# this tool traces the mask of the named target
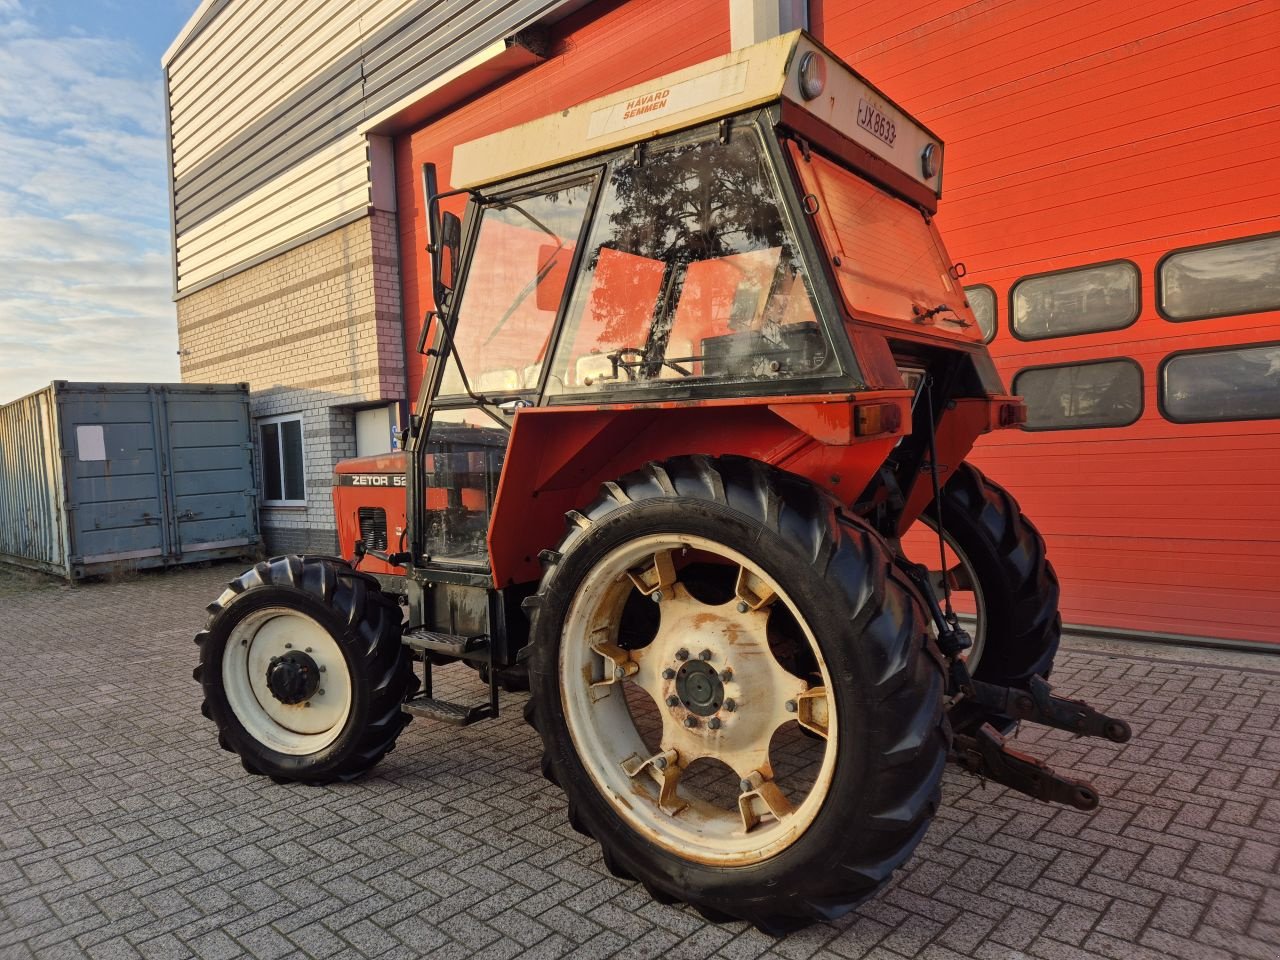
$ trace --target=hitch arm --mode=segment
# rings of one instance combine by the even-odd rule
[[[1092,736],[1104,738],[1116,743],[1127,743],[1131,737],[1131,729],[1125,721],[1104,715],[1085,702],[1053,695],[1051,684],[1036,674],[1031,679],[1028,690],[1015,689],[975,680],[971,681],[973,700],[1007,716],[1065,730],[1080,736]]]
[[[980,777],[998,783],[1041,801],[1062,803],[1084,811],[1094,810],[1099,805],[1099,796],[1092,784],[1057,773],[1038,759],[1007,747],[1003,737],[988,724],[984,724],[974,736],[955,736],[950,761]]]

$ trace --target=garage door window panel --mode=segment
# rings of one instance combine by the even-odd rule
[[[1010,327],[1015,337],[1024,340],[1037,340],[1121,329],[1135,323],[1140,311],[1140,291],[1139,270],[1129,261],[1117,261],[1028,277],[1020,280],[1013,286],[1010,296]]]
[[[989,343],[994,339],[997,327],[997,305],[996,296],[992,288],[986,285],[976,285],[963,288],[966,297],[973,312],[984,342]]]
[[[1168,319],[1177,322],[1276,310],[1280,310],[1280,233],[1269,236],[1238,240],[1173,252],[1165,257],[1159,265],[1157,283],[1160,313]]]
[[[1166,418],[1178,423],[1191,423],[1280,418],[1280,342],[1267,344],[1184,352],[1172,355],[1163,362],[1160,373],[1160,407]]]
[[[1026,368],[1014,377],[1013,392],[1023,397],[1028,407],[1027,430],[1059,430],[1127,426],[1140,418],[1143,407],[1142,369],[1134,360],[1126,359]]]

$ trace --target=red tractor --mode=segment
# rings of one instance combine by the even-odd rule
[[[334,497],[346,559],[278,556],[244,573],[218,598],[198,639],[205,712],[250,773],[316,784],[361,776],[389,752],[411,715],[464,725],[498,714],[500,686],[530,688],[526,717],[543,738],[542,771],[567,794],[570,823],[600,842],[606,865],[665,900],[687,900],[711,918],[741,918],[773,932],[842,914],[875,892],[914,849],[935,815],[947,761],[1037,798],[1093,809],[1095,790],[1005,746],[1002,735],[1019,719],[1125,742],[1128,725],[1052,693],[1046,681],[1059,642],[1058,587],[1042,539],[1009,494],[964,461],[978,435],[1023,422],[1024,405],[1004,390],[933,220],[942,179],[943,143],[809,37],[798,32],[456,148],[452,194],[436,194],[433,169],[424,169],[437,311],[421,344],[429,363],[402,454],[340,463]],[[460,660],[478,667],[489,697],[474,705],[433,698],[432,668]],[[902,538],[919,521],[932,531],[931,563],[908,557]],[[467,193],[465,218],[439,212],[439,197]]]

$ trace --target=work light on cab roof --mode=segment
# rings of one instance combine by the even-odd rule
[[[1020,719],[1123,743],[1128,725],[1054,693],[1046,681],[1059,643],[1058,588],[1042,539],[1009,494],[965,461],[979,435],[1023,422],[1026,408],[1002,385],[935,224],[945,154],[942,141],[805,33],[792,33],[455,147],[448,191],[423,167],[435,306],[423,331],[424,378],[400,453],[339,463],[333,493],[343,557],[276,557],[243,574],[215,603],[200,641],[205,710],[249,771],[282,780],[325,782],[361,776],[390,749],[410,716],[463,725],[499,715],[503,690],[531,692],[524,713],[541,738],[543,773],[566,793],[571,824],[600,843],[606,866],[664,899],[683,899],[715,919],[743,919],[773,933],[842,914],[876,892],[911,853],[937,811],[945,762],[1040,799],[1092,810],[1100,801],[1094,788],[1005,745],[1003,735]],[[463,704],[437,697],[433,672],[456,662],[474,667],[488,694]]]

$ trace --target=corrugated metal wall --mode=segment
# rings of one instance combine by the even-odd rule
[[[60,570],[66,563],[66,551],[60,462],[55,427],[52,391],[47,388],[0,407],[0,560],[27,562],[43,569]]]
[[[177,293],[184,292],[314,232],[366,213],[370,205],[369,159],[359,124],[408,97],[431,80],[492,42],[513,33],[553,9],[567,5],[563,0],[448,0],[431,4],[422,0],[291,0],[273,5],[233,0],[203,6],[193,18],[200,26],[180,40],[166,57],[172,161]]]
[[[966,284],[987,284],[996,292],[998,331],[991,349],[1008,385],[1023,367],[1129,357],[1141,367],[1143,390],[1137,422],[1122,426],[1037,432],[1003,431],[980,440],[975,462],[1014,492],[1046,537],[1063,585],[1063,618],[1076,624],[1256,641],[1280,642],[1280,431],[1275,420],[1182,424],[1164,418],[1157,403],[1162,361],[1176,350],[1276,341],[1280,313],[1273,311],[1182,322],[1167,321],[1156,311],[1157,262],[1174,248],[1280,231],[1280,180],[1270,170],[1280,145],[1280,7],[1275,0],[1111,3],[1106,0],[1007,0],[997,3],[948,0],[913,9],[871,1],[832,5],[816,24],[823,40],[947,140],[945,191],[937,219],[952,255],[967,264]],[[1140,276],[1140,307],[1136,321],[1123,329],[1023,341],[1009,334],[1010,289],[1023,276],[1119,259],[1131,261]]]

